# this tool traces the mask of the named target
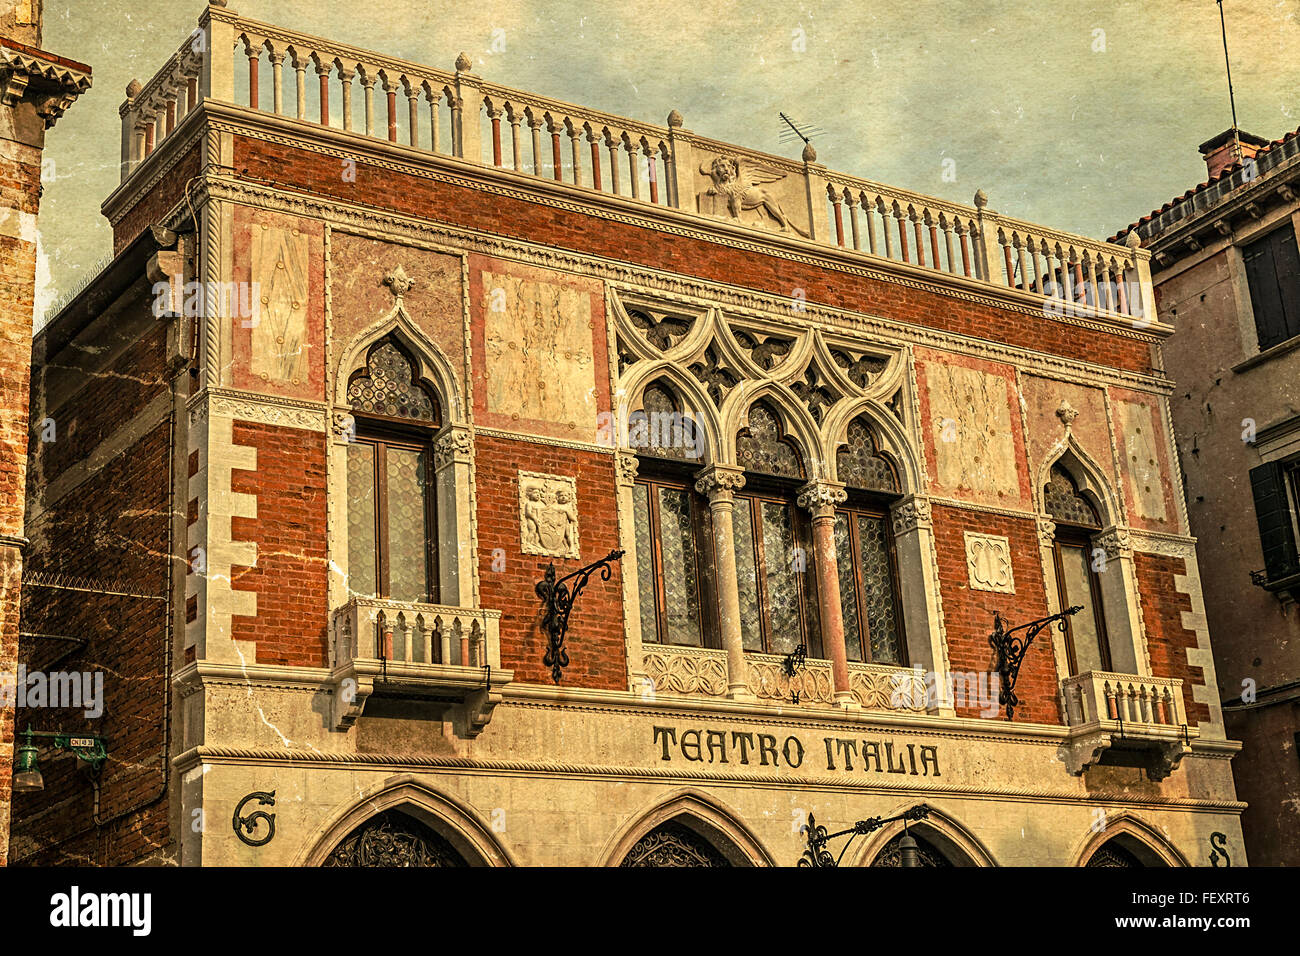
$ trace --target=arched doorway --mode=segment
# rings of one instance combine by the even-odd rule
[[[670,820],[648,832],[633,845],[619,865],[623,867],[731,867],[732,863],[725,857],[705,838],[684,824]]]
[[[325,867],[466,867],[470,864],[456,850],[448,840],[425,823],[399,810],[390,809],[373,816],[344,837],[321,864]]]
[[[1087,867],[1142,868],[1146,866],[1135,854],[1125,848],[1115,839],[1104,844],[1095,851],[1084,866]]]
[[[954,865],[939,848],[913,831],[912,835],[917,845],[917,865],[923,867],[953,867]],[[901,844],[904,834],[900,832],[882,848],[870,864],[873,867],[901,867]]]

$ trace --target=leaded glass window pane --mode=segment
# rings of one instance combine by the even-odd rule
[[[1055,465],[1050,472],[1049,480],[1044,490],[1046,510],[1057,522],[1099,529],[1101,523],[1096,511],[1091,504],[1079,491],[1075,482],[1063,468]]]
[[[699,580],[689,492],[684,489],[660,486],[659,491],[659,512],[667,643],[699,645],[702,641],[698,588]]]
[[[733,526],[740,610],[740,621],[743,645],[746,650],[763,651],[761,611],[758,588],[758,559],[752,527],[754,501],[738,496],[735,500]]]
[[[630,414],[628,426],[628,444],[640,453],[678,460],[698,459],[702,455],[701,439],[694,421],[682,413],[672,394],[664,387],[652,383],[643,391],[642,408]]]
[[[642,640],[649,642],[658,642],[657,624],[654,555],[648,485],[637,483],[633,489],[635,546]]]
[[[857,520],[860,555],[859,570],[865,602],[865,613],[868,624],[872,661],[883,663],[901,663],[898,619],[887,535],[889,526],[884,516],[857,514]]]
[[[1101,645],[1101,641],[1091,583],[1091,569],[1089,563],[1089,553],[1087,547],[1058,543],[1058,552],[1067,606],[1082,606],[1083,610],[1067,618],[1074,651],[1075,673],[1106,670]]]
[[[770,653],[785,654],[794,651],[802,641],[800,614],[802,582],[801,572],[807,559],[806,553],[795,542],[792,507],[779,502],[761,501],[761,512],[765,578],[764,582],[770,628],[768,645]]]
[[[837,512],[834,519],[834,537],[847,658],[854,661],[863,661],[862,639],[858,613],[858,599],[856,577],[854,571],[854,557],[848,516],[842,512]]]
[[[881,492],[895,493],[899,491],[897,478],[891,463],[879,454],[875,440],[868,426],[860,419],[855,419],[848,427],[846,444],[837,453],[837,475],[848,487]]]
[[[784,440],[779,419],[774,411],[760,401],[748,410],[748,428],[737,437],[737,449],[739,461],[747,471],[790,478],[802,478],[804,473],[800,456],[790,444]]]
[[[347,447],[348,541],[349,565],[348,586],[352,593],[365,597],[374,597],[377,593],[377,518],[375,492],[375,463],[376,447],[370,443],[354,442]]]
[[[390,598],[398,601],[425,602],[429,600],[429,585],[427,507],[428,479],[425,454],[417,449],[389,446],[386,450],[387,474],[387,509]]]
[[[417,384],[414,366],[394,343],[386,339],[372,347],[368,355],[366,368],[355,373],[349,383],[347,400],[357,412],[435,424],[439,421],[438,410],[430,393]]]

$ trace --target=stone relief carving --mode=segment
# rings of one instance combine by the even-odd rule
[[[699,694],[718,697],[724,696],[728,686],[725,657],[657,651],[646,651],[643,658],[645,671],[651,682],[651,692],[664,692],[678,694]]]
[[[974,589],[1005,593],[1015,593],[1014,579],[1008,537],[965,532],[965,543],[970,587]]]
[[[900,503],[892,512],[892,524],[895,535],[904,534],[923,526],[928,527],[931,523],[931,506],[929,500],[925,498],[914,497]]]
[[[462,428],[455,428],[438,438],[435,444],[435,467],[440,468],[458,458],[466,459],[472,453],[473,441],[469,431]]]
[[[522,548],[524,553],[570,558],[579,558],[579,540],[576,483],[575,478],[519,471],[520,517]]]
[[[786,174],[755,170],[737,156],[719,156],[700,166],[700,172],[712,181],[712,185],[698,196],[700,212],[711,215],[724,215],[734,220],[743,220],[743,213],[758,210],[758,221],[747,221],[744,224],[769,226],[769,219],[775,222],[781,232],[792,231],[806,238],[810,234],[791,222],[780,202],[764,185],[784,180]]]

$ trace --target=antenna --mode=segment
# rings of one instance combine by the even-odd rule
[[[1235,152],[1238,163],[1243,162],[1243,153],[1241,147],[1235,107],[1235,97],[1233,91],[1226,33],[1226,22],[1224,18],[1223,0],[1217,0],[1219,8],[1221,23],[1221,29],[1225,58],[1229,95],[1232,114],[1232,128]]]
[[[779,117],[790,130],[782,130],[780,137],[780,142],[787,142],[796,136],[809,145],[811,136],[823,132],[822,128],[806,124],[798,124],[783,112],[779,112]]]

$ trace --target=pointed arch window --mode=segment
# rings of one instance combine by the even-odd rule
[[[682,412],[680,404],[667,386],[657,382],[645,387],[640,408],[629,416],[629,445],[639,452],[638,477],[633,488],[634,533],[642,640],[653,643],[701,646],[717,644],[714,608],[712,531],[708,504],[694,488],[694,475],[703,451],[701,436],[693,420]]]
[[[896,664],[907,664],[894,541],[890,531],[889,504],[899,491],[899,482],[893,464],[881,454],[868,422],[860,417],[848,424],[847,441],[837,452],[837,476],[845,483],[849,498],[836,510],[834,535],[847,656],[849,660]]]
[[[429,604],[437,601],[436,513],[431,446],[434,433],[441,424],[441,409],[436,395],[419,381],[418,369],[408,352],[390,335],[369,348],[365,365],[350,376],[346,395],[357,424],[347,450],[349,588],[355,595]]]
[[[749,410],[747,427],[737,436],[738,458],[747,471],[745,489],[734,496],[733,528],[741,617],[742,642],[746,650],[786,655],[805,642],[809,656],[822,657],[822,646],[812,563],[811,531],[805,512],[796,505],[798,485],[807,477],[801,454],[783,432],[779,413],[761,400]]]
[[[1062,465],[1052,466],[1044,492],[1045,508],[1056,524],[1053,547],[1058,594],[1061,608],[1082,606],[1082,611],[1066,619],[1066,642],[1070,673],[1075,675],[1092,671],[1109,671],[1112,665],[1094,537],[1101,527],[1101,520],[1093,504],[1081,493],[1075,480]]]

